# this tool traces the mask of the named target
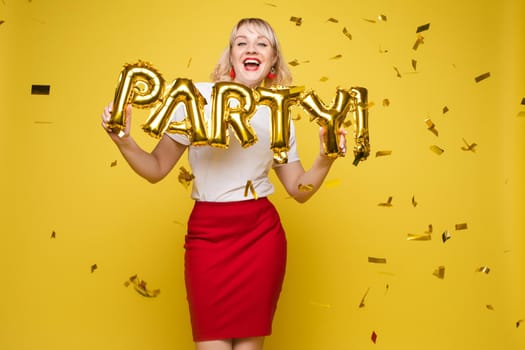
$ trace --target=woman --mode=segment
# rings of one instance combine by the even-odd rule
[[[103,112],[102,124],[129,164],[136,173],[153,183],[158,182],[167,175],[187,149],[194,178],[192,193],[195,204],[189,219],[185,245],[185,279],[194,340],[197,350],[262,350],[264,337],[271,334],[271,325],[284,277],[286,261],[286,239],[278,214],[267,198],[274,189],[268,178],[269,170],[273,168],[288,193],[300,203],[307,201],[321,185],[334,160],[325,156],[321,144],[320,153],[309,170],[305,171],[298,157],[292,124],[287,164],[275,164],[270,146],[269,109],[261,106],[250,120],[259,141],[244,149],[233,137],[227,149],[205,146],[193,146],[185,135],[165,133],[151,153],[140,148],[130,136],[131,107],[127,106],[125,111],[126,125],[124,136],[119,137],[107,127],[112,111],[111,103]],[[230,81],[254,88],[259,86],[286,85],[291,82],[291,77],[273,30],[266,21],[256,18],[248,18],[240,20],[232,31],[229,43],[212,75],[212,81]],[[197,83],[197,88],[208,101],[211,95],[212,83]],[[247,180],[251,181],[258,198],[244,194]],[[300,191],[300,184],[314,185],[312,191]],[[344,151],[346,143],[345,133],[341,130],[341,147]],[[210,117],[209,103],[205,107],[205,116]],[[322,143],[324,131],[320,129],[320,139]]]

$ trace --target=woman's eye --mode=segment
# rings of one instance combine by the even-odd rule
[[[259,44],[258,42],[258,46],[267,47],[268,45],[268,44],[264,42],[260,42]]]
[[[238,41],[237,46],[243,46],[247,44],[244,42],[239,42]]]

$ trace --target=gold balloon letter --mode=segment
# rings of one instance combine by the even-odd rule
[[[253,95],[252,89],[240,84],[228,82],[216,82],[212,89],[212,105],[210,131],[208,138],[209,144],[216,147],[227,148],[229,143],[227,132],[227,123],[231,124],[236,136],[243,148],[254,144],[257,140],[254,130],[249,123],[249,119],[253,116],[256,106]],[[237,106],[230,106],[230,99],[236,99],[240,104]]]
[[[157,109],[153,111],[144,125],[143,130],[149,134],[158,138],[166,131],[170,133],[180,133],[188,136],[192,144],[196,145],[207,144],[206,128],[204,120],[204,113],[203,109],[206,102],[204,98],[190,79],[178,78],[172,84],[170,90],[162,103]],[[169,123],[178,104],[183,103],[186,110],[186,117],[183,121]]]
[[[350,93],[348,91],[338,88],[336,96],[331,106],[325,106],[314,92],[309,92],[301,101],[301,105],[313,116],[311,120],[316,119],[318,124],[327,128],[325,138],[323,145],[326,155],[331,158],[337,158],[341,153],[339,146],[340,129],[352,104]]]
[[[295,87],[291,89],[285,88],[266,88],[258,87],[256,91],[260,94],[258,103],[262,105],[267,105],[271,111],[271,148],[274,153],[274,160],[279,163],[287,163],[287,153],[289,149],[290,127],[291,120],[290,113],[291,106],[298,103],[299,98],[304,89],[303,87]]]
[[[353,112],[355,125],[354,137],[355,141],[354,150],[354,159],[353,163],[356,167],[361,160],[366,160],[370,152],[368,121],[368,108],[367,89],[362,87],[352,87],[350,92],[355,103],[355,107]]]
[[[126,104],[131,103],[133,106],[141,108],[150,108],[155,105],[163,94],[165,81],[161,76],[152,66],[145,62],[139,61],[138,63],[132,64],[126,64],[121,71],[118,82],[113,103],[113,110],[108,126],[115,131],[120,131],[125,128],[124,111]]]

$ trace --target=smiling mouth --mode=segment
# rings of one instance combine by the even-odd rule
[[[245,59],[243,63],[245,68],[248,70],[257,70],[260,65],[260,61],[255,59]]]

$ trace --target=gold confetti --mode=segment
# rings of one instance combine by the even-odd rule
[[[409,232],[407,239],[407,240],[412,241],[426,241],[431,240],[431,235],[430,233],[414,234],[410,234]]]
[[[277,5],[272,3],[265,2],[265,5],[273,7],[277,7]]]
[[[110,167],[115,167],[117,164],[117,160],[115,160],[110,163]]]
[[[391,207],[392,205],[392,201],[393,197],[391,196],[390,195],[387,201],[387,202],[377,204],[379,205],[377,206],[387,207]]]
[[[374,330],[371,335],[371,341],[375,344],[376,344],[378,335],[377,334]]]
[[[290,21],[295,23],[297,25],[295,26],[300,26],[302,23],[302,18],[300,17],[296,17],[292,16],[290,19]]]
[[[6,22],[5,21],[5,20],[0,20],[0,25]]]
[[[343,33],[348,39],[352,40],[352,36],[351,34],[345,26],[343,29]]]
[[[525,105],[525,96],[523,99],[522,97],[521,104],[521,105]]]
[[[326,21],[334,23],[338,23],[339,21],[335,18],[330,18]]]
[[[413,70],[416,70],[417,64],[417,60],[413,59],[412,58],[411,63]]]
[[[298,66],[300,64],[298,60],[296,59],[287,63],[290,64],[288,65],[295,67],[293,66]]]
[[[393,69],[394,69],[396,73],[398,78],[401,78],[402,77],[400,72],[398,68],[394,66]]]
[[[178,177],[178,181],[186,188],[188,188],[192,180],[195,178],[193,174],[192,174],[186,169],[182,166],[181,165],[180,170]]]
[[[370,257],[368,257],[368,261],[369,263],[386,264],[387,262],[386,258]]]
[[[382,54],[390,52],[387,50],[389,49],[382,49],[380,45],[379,49],[379,53]]]
[[[187,68],[189,68],[191,64],[192,60],[192,57],[190,57],[187,64]]]
[[[147,288],[147,283],[143,280],[139,279],[137,275],[132,275],[126,282],[125,280],[124,286],[127,287],[131,284],[133,284],[135,291],[145,297],[155,297],[159,295],[160,291],[160,289],[150,290]]]
[[[440,135],[439,134],[437,129],[436,129],[435,125],[430,118],[424,119],[427,126],[427,129],[431,132],[436,136]]]
[[[493,312],[494,308],[493,305],[489,304],[487,304],[486,307],[488,310],[492,310]]]
[[[469,151],[476,152],[475,146],[476,148],[477,144],[475,143],[469,144],[463,137],[463,142],[464,142],[466,146],[462,146],[461,149],[464,151]]]
[[[252,194],[254,198],[254,199],[258,199],[258,197],[252,182],[251,180],[248,180],[246,184],[244,193],[244,197],[248,197],[248,192],[249,190]]]
[[[90,268],[92,274],[98,267],[97,264],[92,264]]]
[[[364,21],[371,23],[376,23],[376,20],[363,18]]]
[[[524,319],[521,319],[517,321],[516,324],[516,328],[519,328],[521,324],[521,323],[525,321]]]
[[[386,22],[387,20],[387,16],[382,14],[378,16],[378,20],[381,21]]]
[[[428,231],[425,231],[425,233],[431,233],[433,232],[433,228],[432,224],[429,224],[428,227]]]
[[[445,266],[439,266],[433,273],[433,275],[441,279],[444,279],[445,273]]]
[[[446,106],[444,106],[442,112],[443,114],[447,114],[445,113],[449,112],[449,108]]]
[[[314,188],[315,187],[311,184],[303,185],[304,184],[299,184],[298,186],[298,190],[301,191],[308,192],[313,190]]]
[[[414,44],[412,48],[415,52],[418,49],[419,45],[425,44],[424,43],[424,37],[422,35],[418,35]]]
[[[384,156],[388,156],[392,154],[392,151],[390,150],[383,150],[381,151],[377,151],[375,155],[377,157]]]
[[[455,227],[456,230],[464,230],[468,228],[468,227],[467,223],[459,223],[461,224],[456,224]]]
[[[56,232],[53,230],[50,237],[51,238],[53,239],[56,238]]]
[[[448,230],[445,230],[442,234],[442,239],[443,243],[444,243],[452,237]]]
[[[320,78],[320,82],[325,82],[329,80],[329,78],[325,76],[323,76]]]
[[[418,33],[429,30],[430,26],[430,23],[429,23],[422,25],[417,28],[416,33]]]
[[[329,59],[339,59],[343,57],[342,54],[338,54],[338,55],[332,57]]]
[[[365,293],[361,299],[359,306],[359,308],[363,308],[365,305],[365,300],[369,292],[370,288],[368,288]]]
[[[484,73],[475,77],[475,82],[478,83],[490,77],[490,72],[485,72],[487,73]]]
[[[481,272],[487,274],[489,274],[490,270],[490,268],[486,266],[482,266],[475,270],[478,272]]]
[[[432,145],[431,147],[430,145],[430,150],[435,153],[435,154],[440,155],[445,151],[436,145]]]
[[[384,100],[383,98],[382,105],[383,107],[387,107],[390,106],[390,100],[386,98]]]
[[[412,206],[415,207],[418,205],[418,204],[415,199],[415,196],[413,196],[412,199]]]

